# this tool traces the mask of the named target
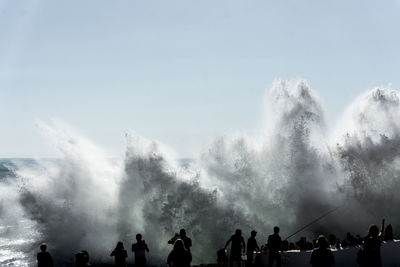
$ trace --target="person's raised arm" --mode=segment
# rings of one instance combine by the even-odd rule
[[[168,244],[174,244],[177,239],[178,239],[179,235],[180,234],[176,233],[175,234],[168,242]]]
[[[384,234],[385,221],[384,217],[382,220],[382,224],[381,229],[380,236],[383,236]]]
[[[224,247],[224,251],[226,249],[229,244],[232,240],[232,236],[226,243]]]

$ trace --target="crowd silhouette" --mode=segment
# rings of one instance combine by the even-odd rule
[[[312,251],[310,257],[309,264],[313,267],[329,267],[335,265],[335,259],[331,249],[338,250],[348,247],[360,247],[356,260],[360,267],[382,267],[381,251],[381,243],[393,240],[393,230],[392,225],[383,226],[386,221],[382,220],[382,224],[381,231],[376,225],[372,224],[368,229],[368,233],[364,238],[359,235],[353,236],[349,231],[342,241],[332,234],[327,238],[323,235],[319,235],[313,242],[307,241],[306,237],[300,237],[299,241],[295,242],[290,242],[287,240],[282,240],[279,234],[280,229],[277,225],[273,229],[273,233],[269,235],[266,244],[259,247],[256,238],[257,232],[253,229],[247,241],[247,247],[241,230],[237,228],[233,235],[227,240],[224,247],[217,251],[217,267],[271,267],[275,266],[280,267],[282,264],[281,254],[289,250],[305,250]],[[191,248],[192,246],[192,240],[186,234],[185,229],[182,229],[167,242],[174,246],[166,260],[169,267],[190,267],[192,260]],[[135,267],[147,267],[146,253],[150,251],[142,235],[138,233],[136,236],[136,243],[132,244],[132,251],[134,255]],[[127,262],[128,254],[124,247],[123,242],[119,241],[116,246],[109,255],[115,259],[115,266],[120,267],[127,267]],[[40,252],[37,253],[37,267],[54,267],[52,256],[47,250],[47,245],[43,242],[40,246]],[[83,249],[74,255],[74,267],[90,266],[89,259],[89,253]],[[267,263],[262,263],[260,259],[263,256],[267,256]],[[226,252],[229,245],[231,244],[229,258]]]

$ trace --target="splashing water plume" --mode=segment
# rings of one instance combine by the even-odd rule
[[[24,251],[31,254],[41,241],[47,241],[60,265],[71,262],[72,254],[81,249],[89,250],[93,261],[105,262],[110,261],[108,254],[118,240],[131,245],[137,232],[142,233],[151,250],[150,259],[151,264],[163,263],[171,248],[166,242],[178,229],[185,228],[193,241],[194,263],[213,262],[217,251],[236,228],[241,228],[246,236],[254,228],[265,237],[275,224],[281,227],[283,237],[288,235],[314,218],[336,207],[344,207],[305,230],[304,234],[331,233],[342,234],[348,231],[360,231],[385,216],[395,225],[400,223],[396,215],[396,208],[400,203],[400,198],[397,193],[400,188],[400,92],[389,88],[376,88],[357,98],[350,106],[336,128],[328,129],[321,101],[304,80],[276,80],[265,95],[266,129],[255,139],[244,136],[228,136],[216,138],[199,158],[187,166],[181,166],[174,155],[160,143],[151,141],[132,133],[126,134],[127,144],[124,160],[110,160],[100,148],[59,121],[49,125],[39,121],[39,127],[64,156],[60,159],[51,161],[38,160],[36,165],[17,165],[14,170],[18,177],[17,181],[1,185],[2,195],[0,213],[2,225],[12,225],[10,217],[15,222],[29,222],[31,237]],[[16,225],[9,235],[14,237],[24,232]],[[16,209],[11,213],[4,207],[9,205]]]

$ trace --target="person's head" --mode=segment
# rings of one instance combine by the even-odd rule
[[[280,230],[281,229],[277,226],[276,225],[273,229],[274,233],[278,234]]]
[[[327,248],[328,246],[328,242],[325,236],[324,235],[320,235],[317,240],[317,245],[321,248]]]
[[[257,232],[254,230],[251,231],[251,236],[254,237],[256,236]]]
[[[124,250],[123,242],[119,241],[116,246],[116,250]]]
[[[371,224],[373,225],[370,225],[368,230],[368,234],[373,237],[377,237],[379,233],[379,229],[375,224]]]
[[[142,239],[142,236],[139,232],[136,236],[136,239],[139,243]]]
[[[241,229],[236,229],[235,234],[235,235],[240,236],[241,236]]]
[[[174,246],[173,250],[183,250],[184,248],[184,243],[182,239],[177,239],[174,244]]]
[[[46,243],[42,243],[40,246],[40,250],[43,252],[45,252],[47,250],[47,246]]]
[[[185,229],[180,229],[179,235],[182,236],[186,236],[186,232]]]

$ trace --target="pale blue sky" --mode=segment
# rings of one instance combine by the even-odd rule
[[[240,1],[196,0],[125,1],[97,0],[62,1],[48,0],[0,0],[0,122],[2,126],[0,142],[0,157],[53,156],[53,152],[46,147],[35,125],[36,118],[46,121],[57,118],[71,125],[105,149],[113,157],[124,153],[124,132],[131,129],[148,138],[160,140],[175,149],[180,157],[195,157],[204,145],[218,135],[242,131],[255,134],[260,130],[263,94],[275,78],[306,78],[311,86],[324,100],[329,119],[334,122],[344,108],[360,93],[376,86],[392,83],[394,88],[400,87],[400,1],[340,1],[282,0],[270,1],[244,0]]]

